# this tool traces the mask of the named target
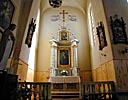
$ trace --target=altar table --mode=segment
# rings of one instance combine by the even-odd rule
[[[80,77],[78,76],[54,76],[50,77],[50,80],[48,80],[52,83],[80,83]]]

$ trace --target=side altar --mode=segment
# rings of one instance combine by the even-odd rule
[[[58,32],[56,36],[53,36],[51,40],[50,39],[51,51],[50,74],[50,78],[49,80],[52,84],[52,96],[65,96],[63,95],[70,96],[80,96],[80,75],[80,70],[78,66],[78,52],[77,54],[78,44],[79,42],[74,35],[70,32],[68,32],[64,27],[62,30]]]

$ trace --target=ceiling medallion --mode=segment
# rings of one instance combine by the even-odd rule
[[[57,8],[61,6],[62,2],[62,0],[49,0],[49,4],[54,8]]]

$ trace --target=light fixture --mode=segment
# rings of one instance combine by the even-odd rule
[[[62,2],[62,0],[49,0],[49,4],[54,8],[57,8],[61,6]]]

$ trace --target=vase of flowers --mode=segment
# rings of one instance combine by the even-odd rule
[[[62,76],[68,76],[68,71],[67,70],[63,70],[60,72]]]

